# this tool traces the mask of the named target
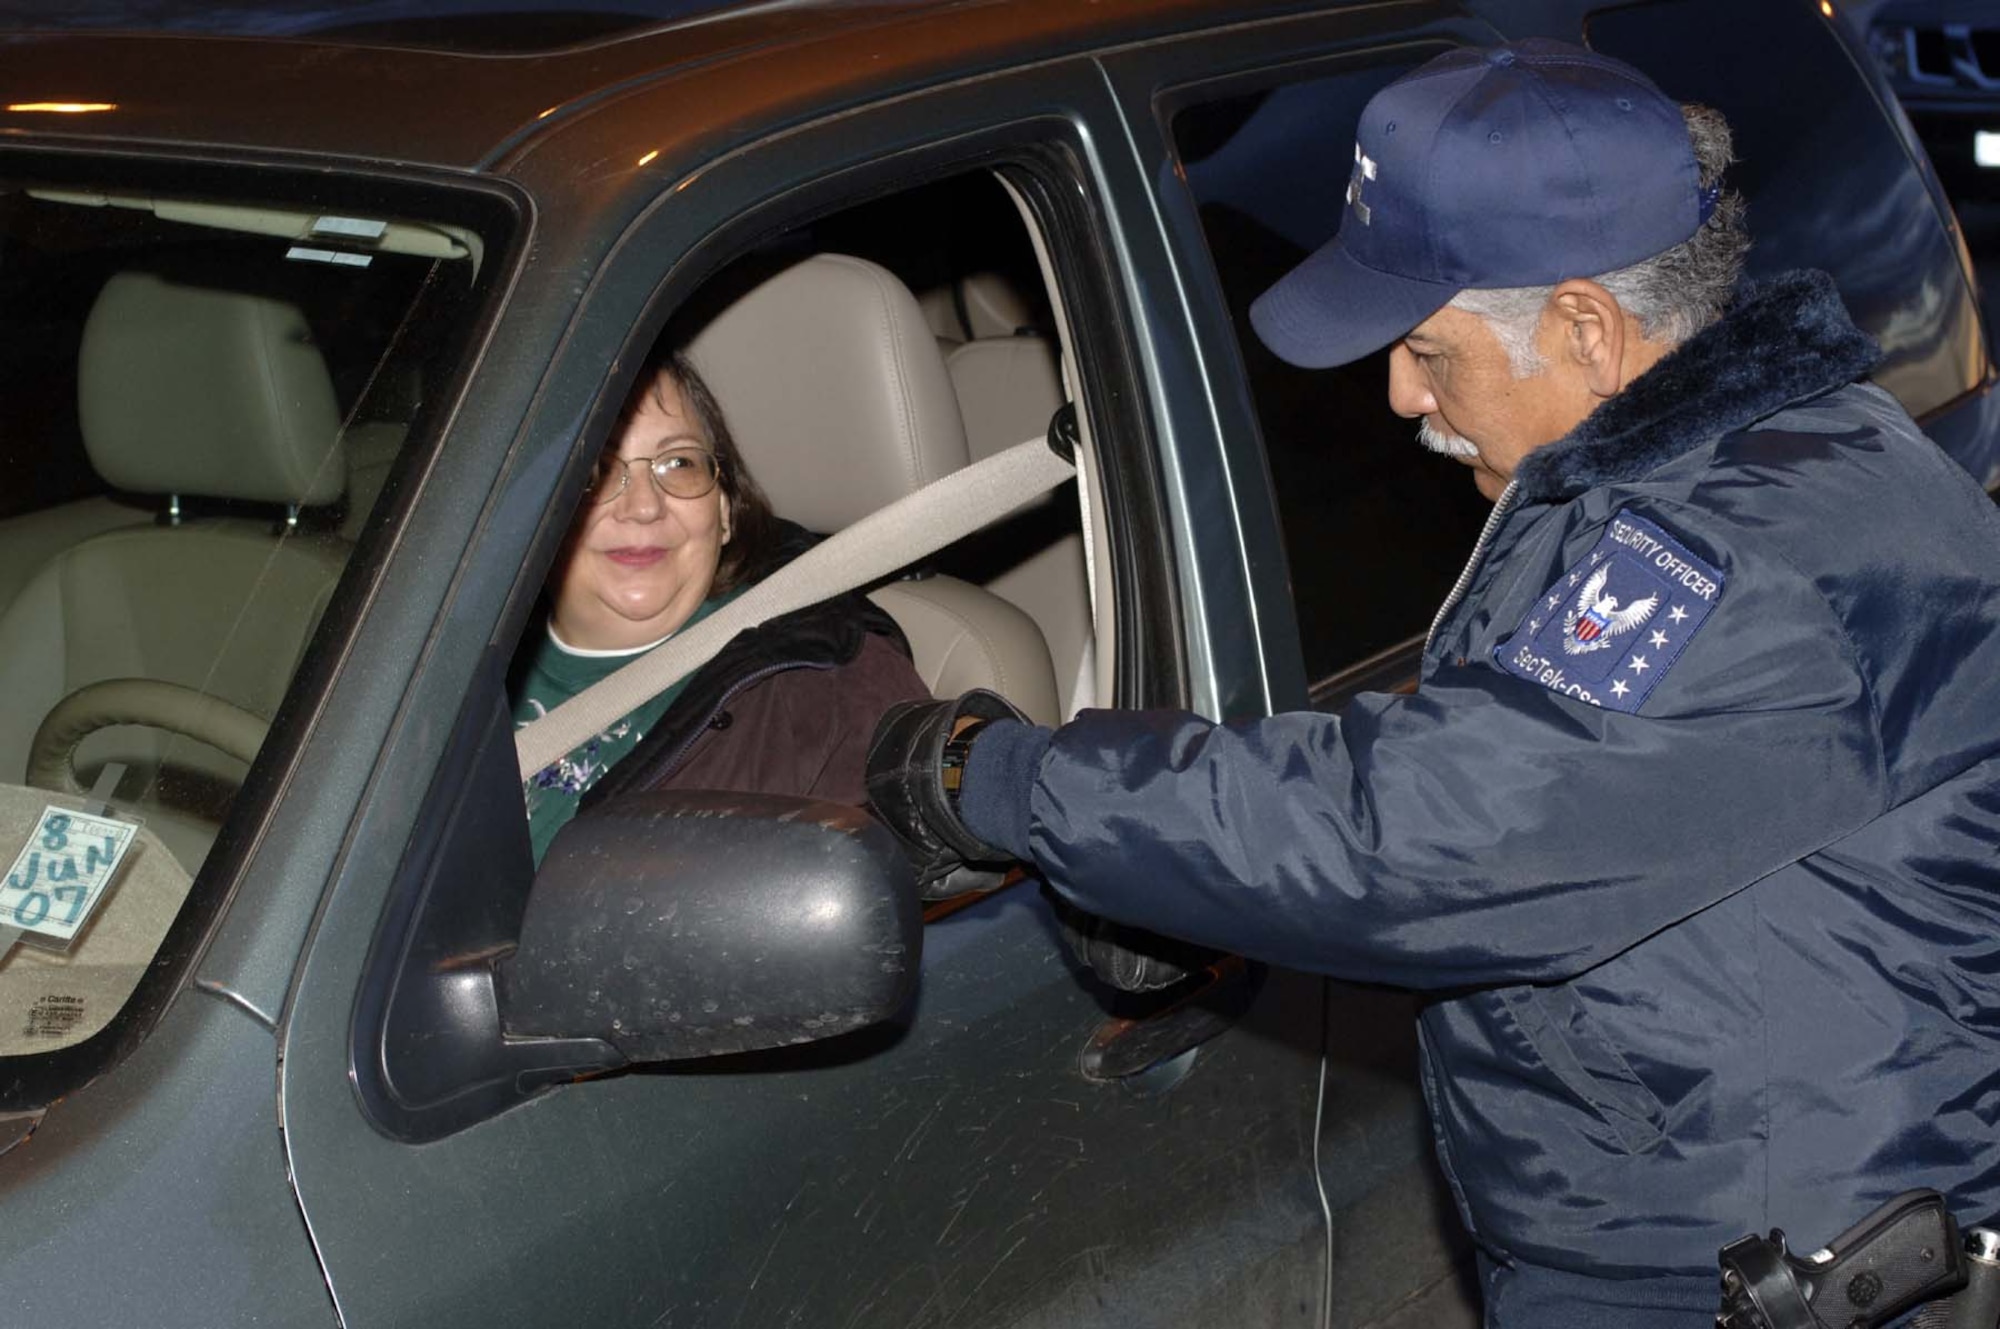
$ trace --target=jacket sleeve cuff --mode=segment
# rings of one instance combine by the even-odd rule
[[[958,810],[965,827],[984,842],[1004,849],[1022,861],[1033,862],[1029,841],[1031,793],[1043,759],[1052,739],[1052,729],[1003,720],[990,723],[970,745],[962,777]]]

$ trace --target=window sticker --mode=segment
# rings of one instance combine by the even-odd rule
[[[17,928],[68,945],[89,919],[125,859],[138,829],[136,823],[47,805],[0,886],[0,928]]]
[[[1725,583],[1722,574],[1652,522],[1620,510],[1586,559],[1552,584],[1524,618],[1514,634],[1495,650],[1495,660],[1507,671],[1566,696],[1603,708],[1634,714],[1673,665],[1721,597]]]
[[[85,1024],[87,1003],[84,996],[61,993],[50,993],[41,997],[28,1009],[20,1037],[24,1040],[48,1040],[67,1041],[74,1031]]]

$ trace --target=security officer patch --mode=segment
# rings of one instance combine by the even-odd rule
[[[1509,638],[1494,650],[1497,663],[1509,672],[1589,704],[1634,714],[1680,654],[1720,598],[1725,584],[1721,572],[1691,553],[1656,524],[1621,509],[1589,555],[1548,589]]]

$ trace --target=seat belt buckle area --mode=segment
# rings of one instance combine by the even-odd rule
[[[2000,1234],[1974,1228],[1963,1240],[1942,1196],[1934,1190],[1918,1189],[1895,1196],[1817,1252],[1801,1258],[1788,1252],[1784,1232],[1774,1228],[1767,1237],[1748,1234],[1719,1251],[1721,1304],[1716,1329],[1868,1329],[1888,1323],[1916,1306],[1926,1305],[1911,1329],[1995,1329],[2000,1315]]]
[[[1080,438],[1080,426],[1074,402],[1065,401],[1052,416],[1046,435],[1047,444],[1051,453],[1070,465],[1075,465]]]

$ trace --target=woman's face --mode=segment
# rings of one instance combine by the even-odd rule
[[[720,484],[698,499],[681,499],[661,492],[644,461],[674,449],[711,447],[690,414],[677,381],[663,373],[615,441],[615,456],[630,462],[622,490],[608,503],[587,497],[569,542],[555,592],[554,627],[563,641],[578,648],[596,650],[628,649],[655,642],[679,628],[710,593],[722,546],[730,539],[727,497]]]

